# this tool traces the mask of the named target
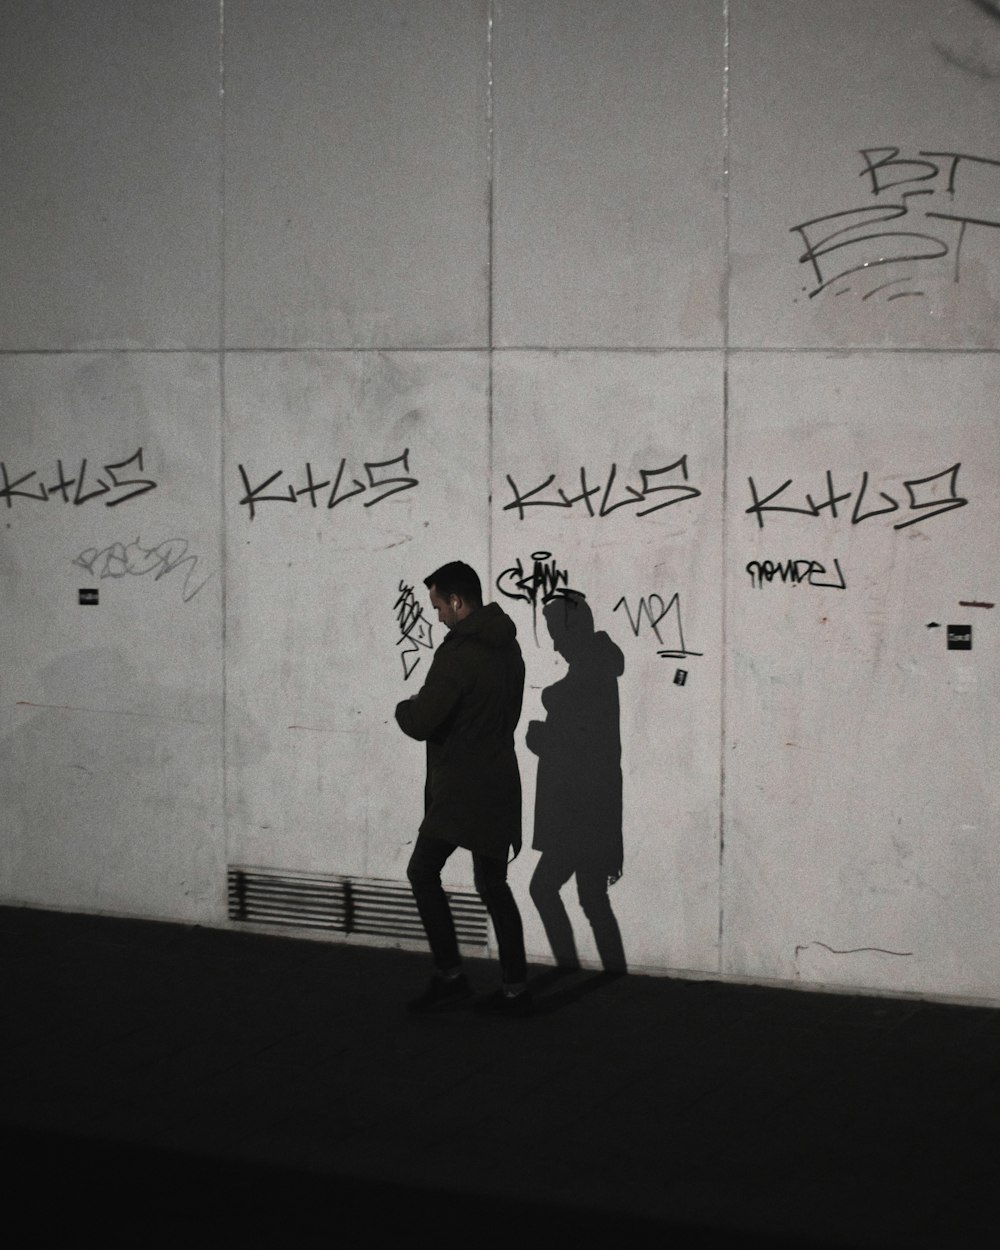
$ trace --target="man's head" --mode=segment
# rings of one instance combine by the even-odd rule
[[[592,611],[584,595],[576,591],[571,591],[546,603],[543,613],[555,650],[568,661],[586,650],[593,640],[595,629]]]
[[[429,588],[431,605],[436,611],[440,622],[450,629],[482,605],[482,595],[480,579],[470,565],[460,561],[454,561],[444,565],[424,579],[424,584]]]

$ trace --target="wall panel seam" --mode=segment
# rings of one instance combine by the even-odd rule
[[[722,92],[722,127],[723,267],[722,330],[723,334],[722,373],[722,465],[720,563],[720,712],[718,848],[718,883],[717,971],[721,976],[724,966],[724,935],[725,905],[724,882],[725,859],[727,703],[727,631],[728,503],[729,382],[731,254],[730,183],[730,107],[729,84],[730,24],[729,0],[723,0],[722,11],[723,41]]]
[[[228,534],[226,500],[227,467],[226,426],[226,226],[226,169],[227,157],[225,69],[226,61],[225,0],[219,0],[219,18],[218,41],[219,65],[219,242],[220,268],[218,334],[219,428],[220,484],[219,488],[221,589],[220,595],[221,665],[221,782],[222,795],[221,832],[224,862],[228,862],[230,854],[229,805],[227,599],[228,565]]]

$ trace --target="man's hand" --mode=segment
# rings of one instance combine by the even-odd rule
[[[545,733],[545,722],[534,720],[529,723],[525,740],[528,749],[537,755],[544,749]]]

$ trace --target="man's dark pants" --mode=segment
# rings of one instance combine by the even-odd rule
[[[453,918],[441,880],[441,872],[448,858],[458,848],[450,842],[420,834],[408,865],[407,873],[436,966],[442,972],[459,967],[460,958]],[[522,923],[519,911],[507,881],[507,863],[505,859],[497,859],[473,853],[474,885],[491,918],[497,942],[503,983],[518,984],[524,982],[527,974]]]

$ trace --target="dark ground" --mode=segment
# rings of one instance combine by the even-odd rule
[[[429,967],[424,955],[347,944],[0,907],[0,1129],[4,1230],[19,1230],[8,1245],[249,1246],[403,1246],[412,1243],[565,1247],[597,1240],[606,1247],[899,1247],[984,1250],[996,1244],[1000,1117],[1000,1010],[639,976],[534,973],[538,1012],[530,1020],[498,1020],[465,1010],[434,1018],[409,1018],[401,1005],[423,986]],[[478,989],[492,989],[496,972],[485,961],[468,962]]]

